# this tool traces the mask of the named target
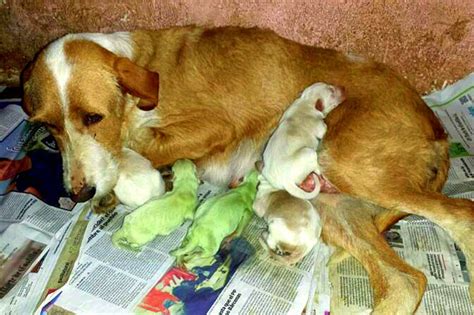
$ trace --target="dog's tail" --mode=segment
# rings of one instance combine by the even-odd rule
[[[314,188],[313,190],[308,192],[304,190],[295,183],[289,181],[285,182],[284,187],[286,191],[295,197],[302,199],[312,199],[316,197],[319,193],[321,188],[321,185],[318,176],[314,173],[312,173],[313,178],[314,182]]]

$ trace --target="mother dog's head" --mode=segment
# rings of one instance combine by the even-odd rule
[[[111,34],[76,34],[64,36],[45,47],[25,70],[22,77],[24,93],[23,110],[30,116],[30,120],[45,124],[57,141],[62,154],[65,186],[74,200],[79,201],[103,197],[114,188],[118,175],[118,168],[123,142],[122,128],[124,112],[131,100],[142,110],[151,110],[157,105],[159,80],[158,74],[147,70],[132,62],[134,45],[129,33],[115,33]]]

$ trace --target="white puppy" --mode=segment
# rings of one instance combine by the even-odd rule
[[[291,195],[286,191],[276,189],[269,184],[261,174],[260,181],[256,198],[253,207],[257,215],[264,218],[268,225],[268,231],[263,233],[261,242],[264,248],[268,250],[272,258],[285,264],[294,264],[300,261],[315,245],[319,239],[322,227],[320,218],[318,213],[310,201],[298,198]]]
[[[121,203],[131,208],[135,208],[143,204],[152,198],[163,195],[165,191],[165,183],[159,171],[153,168],[151,162],[136,152],[125,147],[122,152],[122,158],[119,165],[119,177],[116,185],[114,189],[115,194]]]
[[[311,199],[317,196],[321,187],[318,177],[321,173],[316,150],[326,131],[326,125],[323,120],[325,116],[345,99],[343,89],[323,83],[316,83],[305,89],[301,95],[285,112],[280,121],[278,126],[268,141],[263,154],[263,167],[262,174],[274,188],[285,190],[295,197],[306,199]]]

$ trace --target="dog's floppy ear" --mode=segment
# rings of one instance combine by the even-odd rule
[[[117,58],[114,63],[113,66],[115,72],[119,83],[126,92],[141,99],[137,106],[143,110],[151,110],[155,108],[158,102],[159,82],[159,77],[158,73],[150,71],[137,65],[127,58]]]

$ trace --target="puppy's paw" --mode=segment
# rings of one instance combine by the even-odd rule
[[[108,194],[101,198],[93,199],[91,201],[91,207],[93,212],[99,214],[104,214],[109,212],[113,210],[119,203],[119,201],[114,192],[112,192]]]

